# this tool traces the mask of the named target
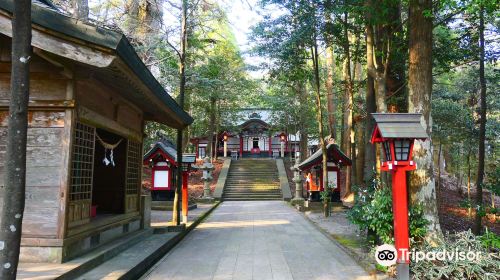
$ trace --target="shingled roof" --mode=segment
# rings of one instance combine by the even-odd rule
[[[176,147],[171,141],[167,139],[163,139],[163,140],[156,142],[154,146],[144,155],[143,160],[145,161],[149,160],[151,156],[152,156],[159,150],[160,150],[173,160],[176,164],[177,162],[177,151]],[[188,154],[184,153],[182,157],[182,162],[185,163],[191,163],[191,164],[196,162],[196,155],[194,154]]]
[[[35,0],[32,6],[32,24],[34,32],[32,45],[61,59],[67,59],[78,62],[95,72],[94,78],[99,80],[112,81],[111,86],[115,87],[123,96],[144,111],[145,119],[162,123],[178,129],[186,127],[193,122],[192,117],[179,106],[152,74],[142,61],[125,35],[119,32],[76,19],[64,14],[51,2],[47,0]],[[6,17],[11,18],[13,10],[13,0],[0,0],[0,19]],[[10,26],[2,22],[3,26],[0,25],[0,33],[10,37],[11,33]],[[50,44],[39,38],[42,34],[57,43]],[[69,50],[61,51],[62,45],[68,46]],[[92,54],[87,53],[88,48],[92,50]]]
[[[344,154],[340,149],[338,145],[331,143],[326,146],[327,151],[328,161],[333,162],[338,165],[350,166],[352,163],[351,159]],[[315,165],[322,163],[322,152],[321,148],[308,158],[299,164],[299,169],[303,171],[308,169]]]
[[[385,138],[409,138],[424,139],[429,138],[425,130],[421,124],[421,114],[407,113],[371,113],[375,121],[376,125],[374,133],[379,133],[378,137]]]

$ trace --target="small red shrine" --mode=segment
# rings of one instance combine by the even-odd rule
[[[340,201],[341,195],[341,179],[343,175],[341,172],[342,166],[351,166],[352,162],[339,148],[337,144],[331,143],[326,146],[327,152],[327,161],[328,185],[332,186],[332,201]],[[306,182],[310,200],[319,201],[320,196],[319,193],[324,190],[322,161],[322,150],[320,149],[301,163],[299,165],[299,169],[306,174]]]
[[[177,151],[175,145],[168,140],[165,139],[157,142],[143,157],[143,164],[152,167],[151,188],[152,201],[164,201],[173,200],[177,180],[176,179],[178,165],[177,158]],[[183,217],[187,217],[188,209],[188,175],[196,161],[196,154],[183,154],[182,161],[182,172],[183,176],[182,181],[182,209]]]

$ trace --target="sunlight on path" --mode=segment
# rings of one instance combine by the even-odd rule
[[[359,265],[326,237],[318,231],[298,213],[281,201],[240,201],[236,202],[225,202],[219,206],[205,222],[201,224],[142,278],[145,279],[260,279],[347,279],[351,280],[372,279]]]

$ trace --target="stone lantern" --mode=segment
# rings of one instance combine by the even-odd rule
[[[297,151],[297,154],[295,158],[295,165],[290,168],[294,173],[294,177],[292,180],[295,184],[295,195],[293,199],[291,201],[292,205],[304,205],[304,199],[302,196],[302,184],[303,180],[301,172],[299,168],[300,160],[300,155]]]
[[[213,203],[214,199],[211,194],[210,188],[210,184],[213,178],[212,176],[212,172],[215,168],[211,161],[209,157],[205,157],[203,160],[203,164],[202,165],[197,167],[198,169],[203,171],[203,174],[201,178],[203,180],[204,184],[204,191],[203,196],[201,200],[201,202],[209,203]]]

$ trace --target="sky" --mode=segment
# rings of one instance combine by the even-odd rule
[[[226,10],[229,21],[238,44],[246,63],[250,65],[257,66],[264,59],[260,57],[252,56],[248,53],[252,47],[251,42],[249,39],[249,35],[251,31],[251,27],[263,18],[259,12],[260,8],[257,5],[258,0],[219,0],[222,2],[222,6],[226,7]],[[262,71],[253,71],[248,74],[255,78],[260,78],[265,73]]]

